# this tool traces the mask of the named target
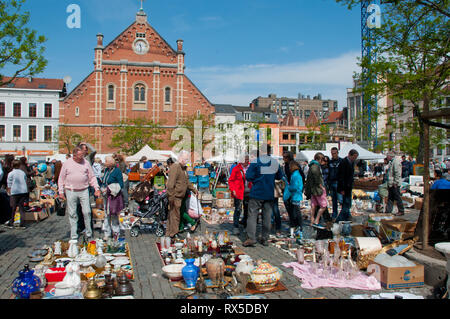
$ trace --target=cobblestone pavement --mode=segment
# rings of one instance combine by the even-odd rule
[[[62,217],[54,215],[38,223],[30,224],[26,230],[0,230],[0,299],[9,299],[11,295],[11,284],[25,264],[29,263],[27,255],[36,246],[44,244],[51,244],[57,240],[68,240],[70,234],[68,216]],[[348,299],[355,294],[365,294],[372,295],[384,292],[407,292],[423,296],[428,299],[432,299],[432,287],[427,286],[419,288],[392,290],[368,291],[340,288],[321,288],[310,290],[301,288],[301,281],[293,275],[293,270],[282,267],[281,263],[294,261],[292,257],[273,246],[264,247],[258,244],[254,247],[242,247],[242,241],[235,236],[231,236],[232,240],[254,259],[264,259],[283,270],[283,284],[287,287],[287,291],[268,293],[263,296],[272,299],[294,299],[311,298]],[[161,271],[162,263],[155,244],[158,237],[151,233],[142,233],[137,237],[131,237],[128,230],[125,235],[130,248],[135,274],[133,285],[135,291],[134,297],[138,299],[172,299],[185,292],[175,287],[163,276]],[[231,235],[232,224],[208,225],[203,222],[196,232],[203,232],[206,228],[210,231],[221,231],[228,230]],[[411,220],[417,220],[418,211],[406,213],[405,218]],[[94,235],[100,237],[99,230],[96,230]],[[355,217],[355,222],[364,216]]]

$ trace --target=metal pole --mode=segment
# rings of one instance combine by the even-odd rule
[[[423,212],[422,235],[422,249],[425,250],[428,248],[429,224],[429,210],[430,176],[429,166],[430,156],[429,124],[424,123],[424,133],[423,131],[424,137],[424,191]],[[429,102],[427,97],[425,97],[423,102],[423,110],[426,114],[429,110]]]

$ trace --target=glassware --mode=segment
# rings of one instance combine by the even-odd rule
[[[313,274],[317,274],[318,270],[318,264],[316,262],[312,262],[310,263],[311,273]]]
[[[168,250],[171,246],[171,238],[169,237],[165,237],[165,245]]]
[[[167,237],[163,236],[161,237],[160,238],[160,244],[161,250],[166,249],[165,242],[165,238]]]
[[[304,264],[304,249],[300,248],[298,248],[296,252],[297,258],[297,262],[300,264]]]

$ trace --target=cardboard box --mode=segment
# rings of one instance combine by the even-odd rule
[[[367,222],[367,226],[371,227],[376,229],[377,232],[380,232],[380,227],[382,219],[383,220],[390,220],[394,219],[394,215],[390,214],[369,214],[368,220]]]
[[[196,168],[195,171],[195,175],[200,176],[204,176],[209,175],[209,171],[208,168]]]
[[[40,203],[43,204],[47,204],[51,206],[54,206],[55,204],[55,199],[40,199]]]
[[[38,222],[45,219],[49,217],[48,211],[45,209],[40,210],[42,211],[36,212],[25,212],[24,217],[24,221],[29,221]]]
[[[101,220],[105,219],[105,212],[102,210],[93,208],[92,211],[92,215],[93,219],[97,219]]]
[[[400,197],[403,199],[401,200],[409,203],[414,203],[414,199],[413,197],[405,196]]]
[[[411,222],[407,220],[400,218],[395,218],[391,220],[382,220],[381,222],[383,226],[383,227],[387,228],[401,232],[414,232],[416,227],[417,222]]]
[[[424,286],[424,266],[419,264],[413,267],[386,267],[375,262],[371,261],[369,264],[369,268],[373,264],[375,265],[376,271],[379,274],[382,287],[386,289],[400,289],[405,288],[420,287]]]
[[[216,198],[219,199],[231,199],[231,193],[227,191],[219,191],[217,192],[216,193]]]
[[[421,210],[423,205],[423,198],[421,198],[419,197],[415,199],[415,201],[414,208],[417,210]]]
[[[358,224],[356,225],[352,225],[352,230],[351,235],[354,237],[365,237],[365,233],[364,232],[365,226],[363,225]]]
[[[233,200],[231,199],[217,199],[216,202],[216,206],[219,208],[229,208],[233,207]]]

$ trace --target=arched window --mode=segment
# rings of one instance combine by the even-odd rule
[[[145,102],[146,98],[146,93],[145,86],[142,84],[137,84],[134,89],[134,98],[135,102]]]
[[[171,103],[171,89],[170,87],[166,87],[165,90],[165,103]]]
[[[115,97],[114,99],[115,94],[113,93],[115,93],[115,89],[114,85],[110,84],[109,86],[108,84],[108,101],[114,101]]]

